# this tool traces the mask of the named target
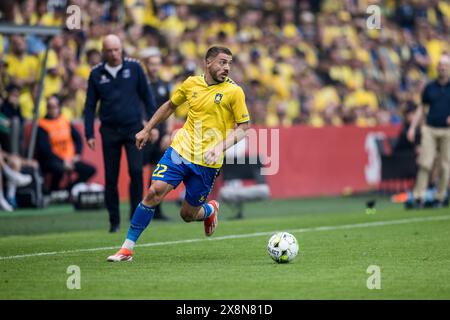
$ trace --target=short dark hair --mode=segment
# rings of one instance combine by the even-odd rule
[[[214,46],[210,48],[209,48],[205,56],[205,60],[207,60],[210,58],[215,58],[218,54],[223,53],[232,56],[232,52],[228,48],[219,46]]]
[[[49,96],[48,95],[46,102],[47,100],[47,104],[50,99],[55,98],[57,101],[59,107],[62,107],[60,106],[61,100],[61,96],[60,96],[57,94],[53,94]]]
[[[96,54],[101,55],[101,53],[98,49],[92,48],[86,51],[86,55],[88,59],[93,55]]]

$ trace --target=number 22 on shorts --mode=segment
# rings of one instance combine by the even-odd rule
[[[167,166],[163,164],[157,164],[157,166],[153,173],[153,176],[156,177],[162,178],[164,177],[163,173],[167,170]]]

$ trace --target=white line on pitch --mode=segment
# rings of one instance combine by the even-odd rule
[[[329,231],[347,229],[373,227],[420,222],[450,220],[450,215],[446,215],[444,216],[438,216],[413,218],[396,220],[372,222],[331,226],[325,226],[306,228],[283,230],[292,233],[298,233],[322,231]],[[254,237],[271,235],[278,231],[261,232],[246,234],[240,234],[230,235],[212,238],[204,238],[180,240],[175,241],[155,242],[135,245],[137,247],[148,247],[168,245],[181,244],[208,241],[216,241],[230,239],[249,238]],[[85,252],[101,251],[117,249],[120,247],[116,246],[112,246],[110,247],[103,247],[71,250],[35,253],[0,257],[0,260],[17,259],[31,257],[45,256],[67,254]]]

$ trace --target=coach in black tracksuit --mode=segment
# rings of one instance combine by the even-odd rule
[[[143,191],[142,166],[142,155],[135,145],[135,134],[143,128],[142,103],[145,107],[145,115],[148,121],[156,109],[156,103],[140,63],[136,60],[122,57],[122,46],[119,38],[114,35],[107,35],[103,41],[103,49],[104,62],[92,68],[89,78],[85,110],[85,136],[89,147],[95,150],[94,123],[97,103],[100,99],[99,117],[101,122],[100,132],[102,139],[102,145],[105,173],[105,201],[110,220],[110,232],[118,232],[120,222],[118,186],[118,180],[122,147],[125,147],[128,164],[128,172],[130,176],[130,219],[136,207],[142,199]],[[155,136],[151,139],[157,139],[158,132],[155,128],[151,133]]]

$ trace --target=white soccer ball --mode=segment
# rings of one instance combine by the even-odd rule
[[[285,232],[278,232],[273,235],[269,240],[267,248],[269,254],[272,259],[278,263],[287,263],[293,260],[297,256],[299,248],[298,243],[296,239],[292,234]]]

